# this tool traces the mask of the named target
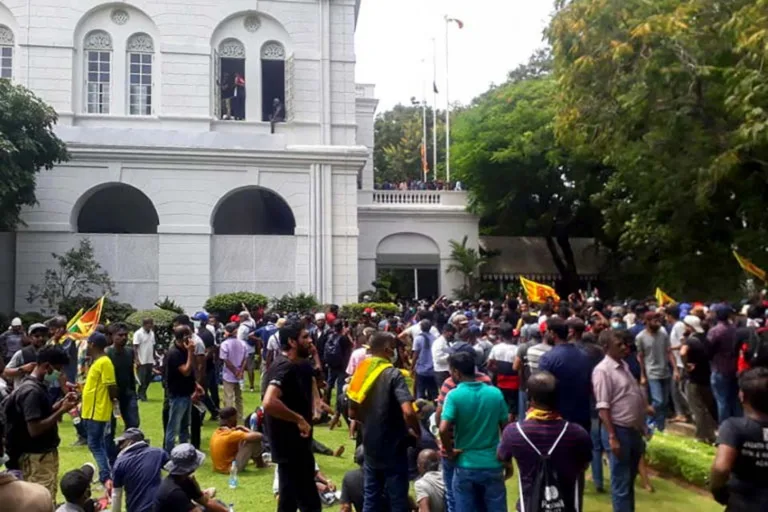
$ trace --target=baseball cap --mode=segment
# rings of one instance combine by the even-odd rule
[[[467,324],[470,322],[469,321],[466,315],[462,314],[457,314],[454,319],[453,323],[461,325]]]
[[[198,321],[200,322],[207,323],[209,319],[209,315],[206,312],[202,311],[198,311],[200,312],[196,312],[192,317],[192,320]]]
[[[16,327],[22,326],[22,320],[18,317],[14,317],[11,322],[11,326]]]
[[[121,435],[115,439],[115,443],[119,445],[121,443],[125,441],[137,442],[144,441],[145,437],[142,431],[138,428],[127,428]]]
[[[688,315],[684,317],[683,322],[686,325],[694,329],[697,333],[701,334],[705,331],[701,325],[701,320],[698,316],[692,315]]]
[[[32,334],[36,331],[43,330],[41,331],[46,331],[49,329],[48,328],[45,324],[41,323],[35,323],[30,326],[28,330],[28,334]]]
[[[202,464],[206,457],[204,453],[195,449],[193,445],[189,443],[183,443],[173,448],[170,455],[170,461],[163,467],[171,475],[187,475],[192,473],[198,469]]]
[[[324,313],[320,312],[318,313],[316,313],[314,318],[315,318],[316,321],[325,320],[326,316]]]
[[[100,348],[107,348],[108,344],[106,337],[103,333],[99,332],[94,332],[89,336],[88,341],[89,344],[92,344]]]

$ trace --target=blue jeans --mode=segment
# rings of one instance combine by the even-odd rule
[[[608,432],[603,428],[601,433],[604,450],[609,454],[609,459],[611,478],[611,495],[613,507],[613,512],[634,512],[635,507],[634,483],[638,472],[638,468],[644,449],[644,445],[641,433],[637,430],[618,426],[614,426],[617,438],[620,444],[619,457],[615,456],[610,448]]]
[[[722,424],[725,420],[731,417],[740,417],[742,414],[742,408],[738,396],[738,381],[736,375],[730,376],[715,372],[712,372],[710,377],[711,389],[715,399],[717,407],[718,419],[718,425]]]
[[[522,421],[525,419],[525,415],[527,411],[528,403],[527,391],[520,389],[519,391],[518,414],[518,421]]]
[[[387,512],[410,512],[408,497],[409,485],[407,465],[407,460],[403,460],[401,464],[397,464],[395,468],[389,469],[377,469],[370,467],[367,462],[363,465],[364,481],[364,497],[363,512],[377,512],[382,509],[383,493],[387,492],[389,499],[390,506]]]
[[[438,395],[438,390],[433,373],[427,374],[420,374],[416,373],[416,398],[423,398],[429,400],[436,400]]]
[[[507,512],[506,491],[504,480],[504,474],[502,469],[471,469],[455,467],[452,483],[456,512],[473,512],[477,511],[490,512]]]
[[[89,420],[83,420],[87,436],[87,444],[97,464],[99,473],[99,480],[102,484],[111,478],[111,468],[108,457],[109,451],[107,447],[107,434],[109,422],[105,422]]]
[[[599,418],[592,418],[592,427],[590,432],[592,441],[592,460],[591,464],[592,474],[592,479],[596,489],[604,489],[603,460],[603,449],[601,435],[602,430],[602,425]]]
[[[345,383],[346,375],[345,370],[335,370],[328,367],[328,373],[327,384],[328,384],[326,400],[329,405],[331,403],[334,385],[336,387],[337,399],[336,410],[340,412],[339,403],[339,399],[343,394],[343,387]]]
[[[669,406],[671,378],[664,379],[648,379],[649,390],[651,399],[651,404],[654,409],[654,416],[650,418],[649,424],[652,422],[660,432],[665,430],[665,424],[666,412]]]
[[[168,424],[167,424],[164,443],[165,450],[170,454],[175,444],[176,437],[178,436],[180,444],[189,442],[192,405],[191,397],[169,397],[169,403]]]
[[[445,493],[445,507],[447,512],[455,512],[456,507],[453,490],[453,483],[455,468],[455,463],[447,458],[442,458],[442,469]]]
[[[128,396],[118,396],[122,420],[125,429],[132,428],[138,428],[140,424],[137,395],[132,395]],[[117,419],[113,416],[111,423],[111,428],[108,437],[107,447],[110,463],[114,465],[117,455],[117,448],[114,444],[115,434],[118,428]]]

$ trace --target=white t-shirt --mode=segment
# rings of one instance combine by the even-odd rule
[[[683,336],[685,332],[685,324],[681,321],[678,320],[673,326],[669,335],[670,339],[670,346],[673,348],[677,347],[681,345]],[[677,367],[683,367],[683,365],[680,354],[680,350],[676,351],[673,351],[676,361]]]
[[[415,340],[416,336],[418,336],[422,331],[420,323],[417,323],[406,329],[412,340]],[[440,333],[436,327],[432,326],[429,331],[435,339],[440,336]]]
[[[154,358],[155,336],[154,332],[151,330],[148,332],[141,328],[134,332],[133,341],[133,345],[137,354],[138,360],[140,365],[154,364]]]
[[[433,358],[433,367],[435,372],[449,372],[449,366],[448,359],[450,355],[448,351],[449,346],[447,341],[443,336],[439,336],[434,342],[431,349]]]
[[[276,356],[281,353],[281,346],[279,338],[279,331],[277,331],[267,340],[267,352],[272,352],[273,357],[273,361]]]
[[[255,347],[248,343],[248,338],[251,330],[251,326],[250,321],[246,321],[241,324],[238,328],[237,334],[237,338],[246,343],[247,354],[250,355],[255,353]]]
[[[513,363],[518,350],[518,346],[513,344],[500,342],[493,347],[488,358],[490,360],[498,361],[502,362]]]

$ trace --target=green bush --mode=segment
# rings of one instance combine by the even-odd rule
[[[155,306],[160,309],[170,311],[179,314],[183,314],[184,310],[181,306],[174,301],[170,299],[166,296],[164,300],[155,303]]]
[[[691,438],[686,438],[672,434],[659,433],[657,432],[647,445],[647,458],[650,466],[664,475],[680,478],[688,483],[705,489],[709,484],[709,476],[715,453],[714,447]]]
[[[204,306],[205,310],[209,313],[214,313],[218,315],[222,322],[226,322],[231,316],[239,313],[243,308],[243,304],[250,310],[255,308],[266,307],[269,301],[264,295],[250,292],[236,292],[216,295],[208,299]]]
[[[363,314],[365,309],[370,308],[375,311],[378,315],[385,316],[392,314],[397,314],[399,311],[399,307],[393,303],[375,303],[359,303],[349,304],[342,306],[340,312],[341,316],[353,320],[359,319]]]
[[[126,318],[125,322],[134,330],[141,328],[144,318],[151,318],[154,322],[157,346],[158,345],[164,348],[168,347],[172,340],[172,325],[173,319],[177,316],[177,312],[161,309],[154,309],[150,310],[141,310],[137,311]]]
[[[291,294],[286,294],[279,298],[275,297],[271,300],[271,308],[281,314],[296,312],[304,314],[318,308],[319,303],[315,297],[310,294],[300,293],[295,295]]]
[[[110,322],[122,322],[130,315],[136,311],[134,307],[127,303],[116,302],[108,298],[105,300],[101,315],[101,323]],[[60,302],[58,308],[58,313],[67,317],[68,321],[82,308],[85,312],[92,307],[99,299],[98,298],[83,296],[77,296]]]
[[[39,312],[26,312],[28,313],[16,314],[12,315],[12,317],[18,316],[20,317],[25,328],[28,329],[32,324],[37,323],[43,323],[51,317],[47,316]]]

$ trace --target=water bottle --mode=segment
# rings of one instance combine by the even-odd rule
[[[238,475],[236,461],[233,460],[230,471],[229,482],[229,489],[236,489],[238,485]]]
[[[230,503],[229,505],[228,512],[235,512],[234,504]]]
[[[120,419],[121,417],[121,413],[120,406],[119,402],[115,400],[114,402],[113,400],[113,415],[116,419]]]

